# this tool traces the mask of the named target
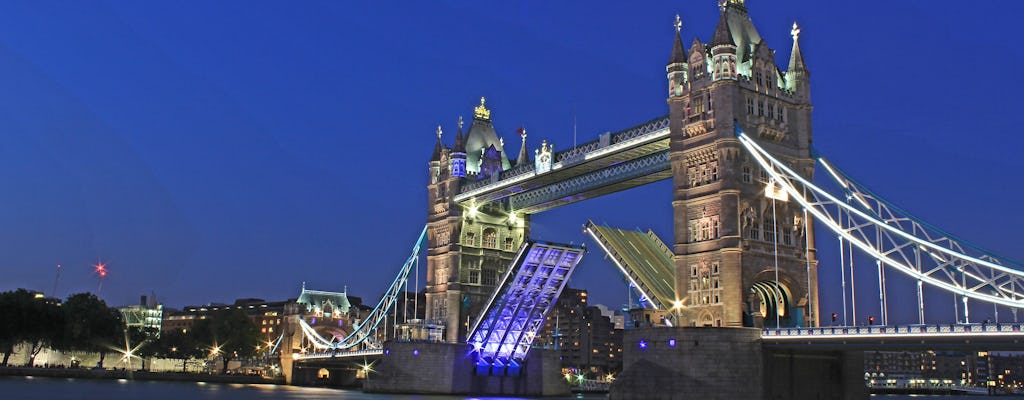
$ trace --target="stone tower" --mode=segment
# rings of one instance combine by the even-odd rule
[[[682,305],[680,311],[681,325],[712,326],[775,326],[777,319],[782,326],[817,325],[817,263],[813,246],[813,225],[797,205],[766,197],[768,175],[747,155],[736,138],[737,128],[757,140],[760,144],[809,178],[813,174],[811,112],[808,72],[797,42],[798,32],[794,24],[792,54],[786,72],[775,64],[774,52],[759,35],[749,16],[744,0],[720,0],[721,14],[715,31],[707,45],[695,37],[687,52],[682,40],[680,20],[676,19],[676,35],[667,69],[668,104],[670,111],[670,160],[673,176],[674,251],[676,272],[676,290]]]
[[[502,172],[512,167],[503,147],[503,142],[495,130],[490,115],[482,97],[467,133],[463,136],[463,123],[460,117],[454,146],[450,149],[442,145],[440,127],[429,169],[428,201],[426,313],[427,322],[445,326],[445,339],[450,342],[464,341],[468,326],[481,310],[527,235],[529,216],[516,214],[508,205],[507,200],[490,202],[485,205],[470,204],[465,208],[454,201],[454,197],[466,186],[496,180]],[[525,152],[520,150],[520,160]]]

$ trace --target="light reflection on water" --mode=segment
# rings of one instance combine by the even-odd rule
[[[405,400],[509,400],[518,398],[500,397],[473,397],[418,395],[367,394],[360,391],[260,384],[220,384],[201,382],[165,382],[73,379],[18,377],[2,377],[0,381],[0,393],[4,399],[30,400],[77,400],[92,399],[115,400],[179,400],[183,399],[254,400],[266,399],[281,400],[382,400],[386,399]],[[561,400],[582,399],[594,400],[607,398],[602,395],[565,397]]]

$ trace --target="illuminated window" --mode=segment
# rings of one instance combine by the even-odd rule
[[[483,233],[483,247],[490,248],[497,248],[497,234],[495,229],[491,228],[486,228]]]
[[[514,249],[514,240],[510,237],[504,239],[504,250],[507,251],[513,251]]]

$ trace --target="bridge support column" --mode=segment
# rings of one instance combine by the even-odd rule
[[[779,349],[765,349],[764,375],[766,399],[816,399],[861,400],[869,398],[869,391],[864,382],[864,358],[863,351],[838,351]]]
[[[624,337],[624,369],[611,385],[609,396],[610,400],[669,399],[687,398],[702,399],[810,399],[861,400],[869,398],[863,379],[863,356],[861,352],[785,350],[764,348],[760,330],[748,328],[674,327],[670,328],[644,328],[627,330]]]
[[[464,344],[413,342],[387,342],[385,346],[385,354],[364,382],[363,391],[375,393],[404,393],[517,396],[557,396],[569,394],[569,389],[560,372],[559,351],[536,349],[531,350],[518,376],[477,375],[471,346]]]

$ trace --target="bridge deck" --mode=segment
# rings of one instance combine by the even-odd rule
[[[674,283],[674,273],[675,267],[671,250],[651,231],[645,233],[637,231],[612,228],[595,224],[591,221],[587,225],[587,230],[614,261],[621,271],[630,278],[633,282],[655,307],[661,309],[671,308],[676,298]]]

